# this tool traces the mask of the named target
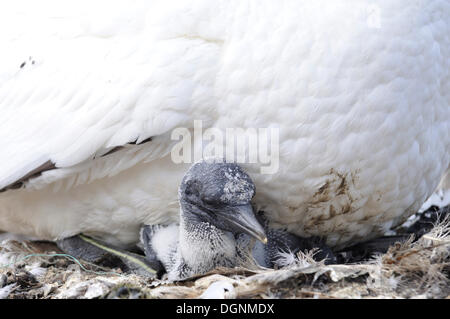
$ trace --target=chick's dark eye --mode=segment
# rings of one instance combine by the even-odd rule
[[[216,198],[212,197],[203,197],[202,200],[203,203],[210,205],[216,205],[218,204],[218,200]]]

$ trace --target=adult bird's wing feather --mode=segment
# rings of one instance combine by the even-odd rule
[[[216,63],[214,57],[220,44],[187,35],[177,37],[173,30],[166,34],[153,24],[152,7],[158,2],[136,1],[131,5],[126,1],[115,1],[95,4],[85,1],[62,4],[58,1],[48,1],[52,5],[44,5],[31,1],[18,1],[0,5],[0,37],[3,43],[0,64],[0,189],[20,186],[21,182],[50,170],[73,167],[89,160],[115,151],[129,144],[140,144],[152,137],[163,136],[169,142],[171,130],[176,127],[192,125],[190,108],[209,94]],[[161,139],[156,149],[167,152]],[[146,152],[156,152],[150,148]]]

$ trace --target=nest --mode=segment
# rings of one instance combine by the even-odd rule
[[[450,206],[439,210],[433,208],[419,215],[415,224],[399,232],[407,235],[413,226],[420,230],[420,234],[416,231],[404,241],[395,243],[382,253],[372,253],[363,260],[356,261],[348,260],[346,264],[328,265],[313,259],[314,251],[299,253],[298,257],[290,266],[280,269],[246,268],[218,269],[204,275],[181,282],[173,283],[162,280],[123,273],[119,268],[106,268],[80,261],[63,254],[53,243],[21,240],[4,240],[0,246],[0,298],[42,298],[46,299],[87,298],[328,298],[450,298]]]

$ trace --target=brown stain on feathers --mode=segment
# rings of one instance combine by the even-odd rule
[[[306,212],[309,216],[307,227],[313,227],[323,225],[325,221],[331,220],[337,216],[342,215],[350,214],[355,212],[358,209],[352,206],[355,201],[351,191],[358,178],[358,171],[354,171],[347,173],[341,173],[334,169],[330,169],[327,175],[328,177],[324,184],[318,188],[309,201]],[[322,213],[318,214],[318,210],[323,209]],[[330,203],[337,199],[336,203]]]
[[[357,172],[352,172],[345,174],[340,173],[334,169],[331,169],[327,174],[331,177],[314,193],[312,202],[319,202],[328,201],[331,199],[330,196],[342,195],[346,195],[350,196],[349,191],[349,180],[354,185],[357,179]],[[339,183],[337,187],[334,186]]]

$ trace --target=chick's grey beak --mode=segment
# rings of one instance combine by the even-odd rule
[[[257,239],[266,245],[267,239],[264,229],[258,221],[253,211],[251,204],[246,205],[234,206],[230,209],[233,211],[222,216],[225,221],[235,228]]]

